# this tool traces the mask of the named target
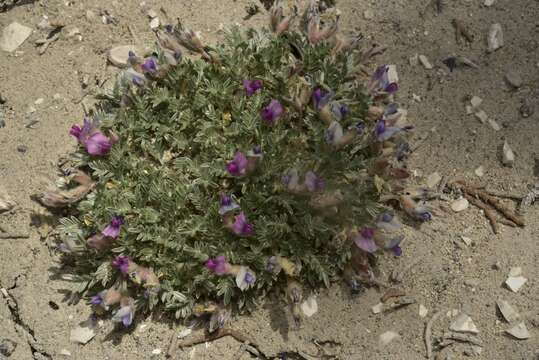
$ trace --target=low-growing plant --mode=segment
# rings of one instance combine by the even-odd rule
[[[205,46],[198,35],[180,25],[165,27],[157,33],[158,50],[144,60],[131,52],[126,69],[111,94],[104,97],[95,113],[70,130],[79,142],[75,173],[70,177],[80,185],[75,188],[44,193],[41,202],[50,207],[71,207],[72,215],[61,220],[64,243],[60,246],[74,262],[81,294],[86,294],[98,312],[114,311],[113,319],[130,326],[136,309],[164,309],[179,318],[219,312],[215,309],[251,309],[256,300],[272,291],[286,294],[297,321],[304,288],[315,289],[343,278],[354,290],[375,282],[375,254],[385,251],[400,256],[400,223],[392,212],[385,211],[379,203],[380,193],[394,190],[394,181],[408,176],[399,162],[407,156],[407,144],[399,135],[410,128],[404,122],[403,111],[391,100],[398,87],[394,67],[383,65],[368,75],[366,62],[381,49],[377,47],[362,48],[361,36],[344,37],[338,34],[338,12],[327,10],[322,21],[316,1],[311,3],[300,20],[293,8],[288,16],[278,1],[271,10],[271,30],[228,30],[221,45]],[[408,213],[421,220],[428,220],[431,214],[408,197],[401,203]],[[227,317],[220,312],[216,325],[220,327]],[[184,56],[184,48],[196,56]],[[301,30],[291,30],[296,21]]]

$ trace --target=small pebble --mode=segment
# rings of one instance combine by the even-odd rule
[[[493,130],[497,131],[501,130],[501,126],[493,119],[489,117],[487,121]]]
[[[514,88],[519,88],[522,86],[523,82],[522,78],[519,74],[519,73],[512,69],[508,71],[507,71],[505,75],[505,79],[508,84]]]
[[[476,118],[478,118],[483,124],[487,122],[488,120],[488,116],[485,111],[481,110],[475,113]]]
[[[428,313],[428,309],[422,304],[420,304],[419,307],[419,316],[422,318],[426,317]]]
[[[477,96],[473,96],[470,101],[471,105],[475,108],[479,107],[482,104],[483,100],[479,97]]]
[[[502,47],[503,47],[504,43],[503,32],[501,25],[498,23],[494,23],[496,24],[491,25],[488,35],[487,39],[488,47],[488,52],[493,52]]]
[[[44,99],[42,98],[38,98],[34,103],[35,105],[39,105],[43,103],[44,101]]]
[[[433,66],[425,55],[419,55],[419,59],[420,63],[424,66],[425,69],[429,70],[433,69]]]
[[[492,6],[495,2],[495,0],[485,0],[484,3],[485,6],[488,7]]]
[[[28,149],[27,146],[23,145],[19,145],[18,147],[17,145],[17,150],[18,152],[23,154],[27,152]]]
[[[379,303],[375,305],[371,308],[373,314],[378,314],[382,312],[383,310],[384,305],[383,303]]]
[[[526,277],[518,276],[516,277],[509,277],[505,282],[505,283],[510,290],[514,292],[518,292],[527,281]]]
[[[520,318],[520,316],[516,310],[506,301],[502,300],[498,300],[496,303],[499,310],[505,320],[509,323],[516,321]]]
[[[60,355],[67,356],[65,357],[69,357],[71,356],[71,352],[70,351],[66,349],[62,349],[60,352]]]
[[[458,332],[463,332],[476,334],[480,331],[478,330],[470,316],[469,316],[465,313],[461,312],[457,317],[450,325],[450,330]]]
[[[150,27],[153,31],[154,30],[158,29],[160,25],[160,21],[158,17],[154,17],[150,22]]]
[[[515,157],[514,153],[507,142],[508,141],[505,141],[503,147],[502,152],[503,150],[502,158],[502,164],[508,167],[513,167],[515,159]]]
[[[451,205],[451,209],[455,212],[460,212],[465,210],[469,207],[469,203],[467,199],[463,198],[462,198],[455,200]]]
[[[484,176],[485,172],[485,170],[483,166],[481,166],[477,167],[474,171],[474,172],[476,175],[476,176],[480,177]]]
[[[160,355],[162,352],[162,350],[158,348],[157,348],[153,350],[152,351],[152,355]]]
[[[416,52],[416,54],[410,57],[409,59],[409,63],[410,65],[415,67],[416,66],[419,64],[419,56]]]
[[[441,175],[437,172],[434,172],[427,177],[426,182],[427,187],[432,188],[436,187],[440,182],[442,179]]]

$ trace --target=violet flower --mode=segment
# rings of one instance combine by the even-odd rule
[[[134,318],[135,312],[135,308],[134,299],[130,298],[123,298],[121,302],[121,306],[119,310],[115,313],[111,319],[114,322],[121,322],[125,327],[129,327],[132,323]]]
[[[262,81],[257,79],[252,81],[246,79],[242,81],[244,88],[248,97],[252,96],[255,93],[262,88]]]
[[[231,265],[227,262],[225,257],[224,255],[220,255],[214,259],[208,259],[205,264],[205,267],[212,271],[216,274],[219,275],[223,275],[228,273],[231,267]]]
[[[118,216],[114,216],[111,221],[110,224],[105,227],[102,232],[103,235],[111,238],[116,239],[119,235],[121,227],[124,223],[124,221],[122,217]]]
[[[331,112],[335,117],[335,118],[339,120],[343,119],[349,112],[349,110],[347,106],[336,101],[334,101],[330,103]]]
[[[97,294],[90,299],[90,303],[95,306],[101,306],[103,303],[103,292],[101,292]]]
[[[250,288],[255,284],[256,280],[256,276],[254,272],[249,268],[246,266],[240,266],[239,270],[236,276],[236,284],[240,290],[244,291]]]
[[[362,250],[369,253],[373,253],[377,251],[378,247],[374,241],[374,229],[370,228],[363,228],[360,233],[355,236],[353,240],[358,247]]]
[[[129,256],[119,255],[114,258],[112,262],[112,267],[113,267],[121,271],[122,274],[127,275],[129,272],[130,266],[132,262],[132,260]]]
[[[402,250],[400,246],[400,244],[404,238],[403,234],[402,236],[398,236],[391,239],[385,244],[384,249],[390,251],[396,256],[401,256],[402,254]]]
[[[375,127],[375,134],[379,142],[380,141],[384,141],[388,140],[396,134],[402,131],[406,131],[412,129],[412,127],[410,126],[401,127],[395,126],[387,126],[386,120],[382,119],[380,119],[377,123]]]
[[[248,222],[246,215],[242,212],[241,213],[235,216],[235,220],[233,224],[232,225],[232,231],[237,235],[244,236],[248,236],[253,234],[254,228],[253,230],[253,225]]]
[[[373,75],[371,80],[370,87],[371,91],[376,92],[383,92],[388,94],[392,94],[399,90],[399,85],[395,82],[391,82],[388,75],[389,65],[380,65],[375,71]]]
[[[226,169],[229,173],[231,175],[236,177],[240,177],[245,175],[247,171],[248,160],[246,156],[242,152],[238,151],[235,155],[233,161],[232,161],[227,164],[226,165]]]
[[[432,214],[427,208],[418,206],[414,209],[415,217],[420,220],[425,222],[428,221],[432,220],[433,216]]]
[[[128,68],[124,73],[125,78],[130,82],[137,86],[143,86],[146,82],[147,80],[143,73],[138,72],[132,68]]]
[[[325,187],[325,181],[321,178],[316,175],[313,171],[308,171],[305,175],[305,179],[304,183],[309,191],[312,192],[320,191],[324,189]]]
[[[229,212],[233,211],[239,208],[239,205],[234,201],[232,197],[228,195],[222,194],[220,198],[220,202],[219,214],[222,216]]]
[[[147,58],[143,64],[142,63],[141,67],[144,72],[150,73],[154,73],[157,72],[158,69],[157,60],[154,56]]]
[[[90,155],[104,155],[108,153],[112,147],[113,141],[106,136],[100,131],[97,128],[95,120],[90,121],[86,116],[83,121],[83,126],[82,128],[77,125],[72,126],[70,130],[70,134],[74,136],[78,139],[79,143],[82,144]]]
[[[321,89],[322,88],[318,88],[313,91],[313,95],[312,95],[314,107],[316,110],[320,110],[324,107],[329,104],[330,100],[333,98],[334,94],[333,92],[327,92]]]
[[[272,99],[270,103],[265,107],[261,110],[261,118],[269,124],[272,125],[283,115],[284,111],[284,109],[280,102],[276,99]]]
[[[401,222],[398,219],[393,213],[389,212],[386,212],[381,215],[376,223],[376,227],[382,230],[390,233],[393,232],[400,230],[402,226]]]

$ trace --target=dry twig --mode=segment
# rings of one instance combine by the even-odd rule
[[[461,38],[464,37],[466,41],[470,42],[471,44],[473,41],[473,37],[465,26],[461,21],[457,19],[452,19],[452,23],[455,28],[456,38],[457,45],[461,43]]]
[[[498,235],[499,231],[497,223],[496,216],[493,209],[486,204],[484,203],[480,200],[467,194],[468,193],[463,193],[464,197],[472,204],[477,207],[483,210],[485,216],[489,221],[492,227],[494,233]]]
[[[178,348],[190,347],[199,344],[216,340],[228,336],[232,337],[239,342],[248,344],[255,345],[255,343],[242,334],[235,330],[229,329],[221,329],[211,334],[207,333],[187,339],[183,340],[178,340],[176,334],[173,334],[167,353],[168,358],[174,357],[175,353]]]

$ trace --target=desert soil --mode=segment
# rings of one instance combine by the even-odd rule
[[[264,26],[268,15],[264,11],[244,21],[246,0],[220,0],[146,1],[143,7],[139,1],[69,0],[44,0],[0,13],[0,29],[15,21],[35,29],[29,39],[13,53],[0,52],[0,93],[7,101],[0,109],[6,124],[0,131],[0,185],[19,205],[16,211],[0,216],[0,226],[31,235],[26,239],[0,239],[0,285],[10,296],[0,296],[0,341],[10,339],[18,345],[9,359],[63,359],[67,350],[73,359],[163,359],[175,325],[154,319],[140,319],[132,331],[115,333],[109,321],[102,324],[96,337],[85,346],[69,342],[70,330],[89,317],[90,309],[82,300],[77,306],[64,303],[62,290],[73,288],[68,280],[51,277],[59,259],[31,225],[30,213],[42,210],[29,196],[44,189],[46,180],[56,178],[56,160],[74,149],[76,143],[68,134],[69,127],[83,118],[83,105],[90,108],[93,95],[103,81],[112,82],[118,68],[107,66],[106,51],[114,45],[134,44],[151,48],[154,39],[146,12],[164,7],[172,17],[180,17],[187,26],[201,31],[205,39],[215,43],[222,35],[220,28],[239,23],[243,28]],[[412,156],[408,166],[414,174],[411,184],[424,185],[428,175],[434,172],[446,177],[457,177],[499,191],[525,193],[528,185],[538,182],[539,150],[539,0],[498,0],[488,8],[479,0],[446,0],[440,14],[427,0],[338,0],[344,30],[361,30],[367,41],[386,45],[388,49],[377,61],[397,64],[401,86],[397,100],[409,110],[409,119],[417,126],[411,140],[412,146],[427,136]],[[408,227],[403,257],[384,259],[382,268],[385,279],[395,269],[410,268],[398,287],[418,303],[389,313],[373,314],[370,308],[378,303],[383,292],[373,288],[353,298],[346,288],[336,284],[317,293],[319,311],[298,330],[289,329],[285,305],[269,298],[253,315],[235,317],[232,327],[250,336],[267,358],[284,359],[425,359],[424,330],[426,321],[437,311],[443,314],[433,327],[433,337],[441,337],[453,319],[446,312],[463,311],[470,315],[478,329],[483,346],[481,354],[464,354],[471,351],[469,344],[454,344],[437,354],[440,359],[459,359],[472,356],[478,359],[539,359],[539,225],[537,204],[525,213],[526,227],[514,228],[502,225],[499,235],[494,235],[485,217],[474,206],[458,213],[439,209],[434,220],[417,228]],[[176,352],[176,359],[251,359],[243,346],[229,337]],[[528,340],[517,340],[503,333],[509,327],[495,308],[497,299],[506,300],[516,308],[530,333]],[[33,42],[47,34],[36,27],[44,15],[65,22],[67,26],[42,56],[38,54]],[[502,127],[498,132],[465,113],[465,105],[472,94],[483,98],[482,109]],[[492,23],[502,24],[505,46],[492,53],[487,53],[486,36]],[[466,56],[477,64],[479,68],[459,68],[450,73],[441,60],[453,54]],[[515,294],[503,285],[512,267],[520,267],[528,282]],[[460,19],[474,36],[472,44],[457,44],[451,20]],[[500,149],[506,139],[516,154],[514,168],[504,167],[500,160]],[[524,80],[519,89],[509,87],[503,77],[511,69]],[[435,68],[429,70],[408,61],[416,54],[425,54]],[[384,346],[379,343],[379,336],[391,330],[401,337]],[[117,24],[103,24],[99,12],[106,10],[118,20]],[[524,119],[519,111],[524,100],[535,113]],[[422,303],[429,311],[425,318],[419,317],[418,306]],[[321,357],[316,342],[335,357]],[[482,165],[486,173],[479,178],[473,170]],[[434,201],[433,207],[449,208],[449,203]],[[83,38],[67,36],[76,27]],[[472,240],[469,246],[459,240],[462,235]],[[81,78],[89,80],[86,89],[81,88]],[[162,354],[151,354],[161,348]]]

